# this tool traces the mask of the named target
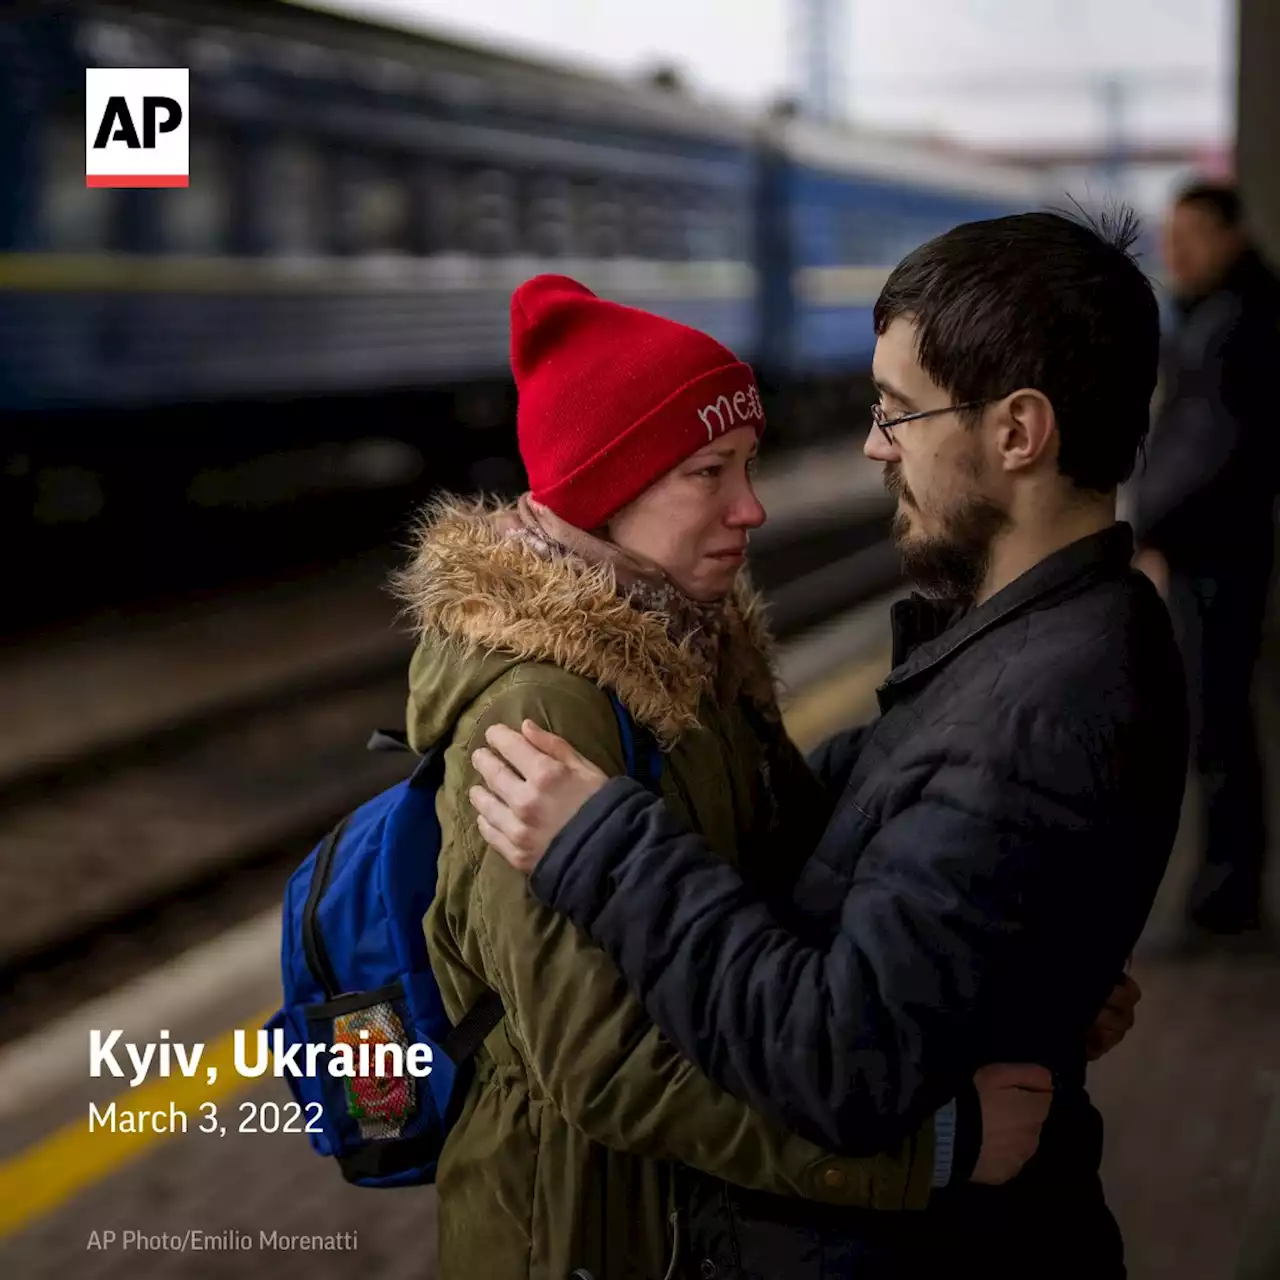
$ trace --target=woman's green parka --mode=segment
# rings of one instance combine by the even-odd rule
[[[718,673],[707,672],[690,643],[673,641],[664,618],[619,598],[611,571],[568,557],[545,559],[500,529],[490,509],[437,507],[399,584],[421,635],[411,667],[407,730],[418,752],[448,737],[445,780],[437,801],[443,834],[437,894],[424,922],[428,947],[449,1015],[456,1022],[489,987],[499,992],[506,1014],[477,1057],[477,1077],[438,1167],[440,1280],[564,1280],[583,1267],[597,1280],[659,1280],[682,1273],[672,1255],[679,1232],[671,1174],[676,1163],[740,1186],[836,1204],[896,1209],[923,1207],[928,1199],[933,1152],[932,1122],[894,1151],[869,1159],[837,1158],[787,1132],[704,1078],[672,1049],[630,994],[611,962],[568,922],[535,902],[522,877],[480,839],[467,791],[480,780],[470,761],[490,725],[534,719],[612,775],[626,771],[610,689],[665,747],[662,790],[668,805],[765,892],[784,892],[808,849],[788,846],[786,817],[817,786],[780,726],[764,628],[754,596],[742,585],[727,609]]]

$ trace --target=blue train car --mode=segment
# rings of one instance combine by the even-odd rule
[[[752,359],[757,326],[752,237],[756,161],[749,122],[690,107],[666,91],[552,68],[271,0],[21,0],[0,25],[0,127],[8,186],[0,212],[0,409],[123,408],[451,387],[507,379],[507,306],[511,288],[539,270],[564,270],[609,295],[705,328]],[[88,190],[84,182],[83,80],[86,66],[183,66],[191,68],[191,184],[186,190]]]
[[[957,224],[1041,207],[1045,195],[1037,179],[1023,172],[984,165],[958,155],[906,142],[829,129],[806,120],[790,119],[770,125],[763,142],[760,250],[765,322],[762,329],[760,362],[774,385],[819,384],[868,371],[874,346],[871,308],[890,270],[907,252]]]
[[[512,490],[520,485],[508,360],[508,296],[521,281],[544,270],[574,275],[602,293],[707,330],[759,368],[770,403],[772,449],[801,443],[848,424],[848,391],[870,363],[870,305],[888,269],[908,249],[956,222],[1038,203],[1027,179],[793,120],[763,122],[668,90],[520,59],[276,0],[10,0],[0,25],[0,399],[9,446],[0,456],[0,506],[16,527],[89,531],[131,527],[143,541],[210,510],[231,521],[323,495],[365,491],[375,508],[390,487]],[[85,186],[84,69],[115,66],[190,68],[192,181],[186,190],[97,189]]]

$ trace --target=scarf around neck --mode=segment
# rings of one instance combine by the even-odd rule
[[[503,532],[520,540],[545,561],[568,555],[591,567],[608,567],[612,572],[619,596],[639,610],[663,614],[669,634],[678,644],[686,641],[711,674],[719,670],[726,611],[725,601],[706,603],[694,601],[684,594],[655,562],[567,523],[525,493],[518,500],[515,508],[498,516]]]

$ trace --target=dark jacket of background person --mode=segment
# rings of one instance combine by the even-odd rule
[[[1280,362],[1280,286],[1255,251],[1246,249],[1214,292],[1179,304],[1179,319],[1165,346],[1160,403],[1143,466],[1131,489],[1133,526],[1138,543],[1161,551],[1172,568],[1192,574],[1221,570],[1226,564],[1266,579],[1272,556],[1272,509],[1280,478],[1280,412],[1273,387]]]
[[[708,861],[703,843],[632,781],[613,778],[560,834],[532,878],[534,894],[578,924],[613,958],[660,1027],[713,1079],[816,1143],[869,1153],[950,1098],[985,1062],[1022,1060],[1051,1067],[1058,1085],[1038,1153],[1013,1182],[996,1188],[967,1184],[935,1194],[927,1211],[891,1217],[796,1203],[723,1185],[699,1198],[690,1231],[706,1276],[775,1278],[936,1276],[968,1267],[984,1277],[1107,1278],[1123,1276],[1122,1243],[1099,1184],[1102,1124],[1085,1091],[1084,1036],[1144,927],[1175,836],[1184,784],[1187,732],[1182,670],[1167,613],[1151,583],[1131,569],[1132,532],[1119,524],[1058,551],[963,617],[916,596],[894,608],[894,670],[878,693],[882,714],[870,728],[816,762],[827,776],[847,775],[825,832],[798,879],[785,930],[730,867]]]
[[[1260,648],[1272,576],[1274,547],[1273,507],[1280,475],[1280,416],[1273,385],[1280,358],[1280,286],[1253,250],[1244,250],[1215,291],[1182,305],[1182,317],[1168,344],[1165,362],[1165,395],[1148,449],[1149,460],[1132,493],[1138,541],[1162,553],[1169,564],[1168,601],[1186,666],[1204,825],[1203,860],[1190,893],[1191,921],[1221,934],[1255,927],[1261,922],[1263,869],[1267,844],[1264,776],[1250,704],[1254,670]]]

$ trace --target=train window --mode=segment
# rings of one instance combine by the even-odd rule
[[[747,261],[756,254],[753,238],[755,226],[755,211],[748,193],[731,193],[721,198],[719,202],[726,238],[725,259],[733,261]]]
[[[653,187],[641,192],[635,225],[638,245],[642,250],[642,256],[660,260],[680,260],[689,257],[689,245],[686,207],[688,202],[685,194],[667,188]]]
[[[342,242],[347,251],[356,254],[399,254],[412,252],[412,206],[409,183],[390,163],[359,162],[346,165],[342,204],[343,217]]]
[[[665,257],[684,261],[695,257],[694,248],[697,242],[697,212],[693,209],[691,194],[687,191],[668,191],[663,197],[667,223],[667,245]]]
[[[83,118],[58,116],[46,126],[41,151],[40,230],[43,241],[50,250],[70,252],[89,252],[110,249],[119,200],[118,190],[110,188],[93,189],[85,186],[85,135]]]
[[[237,62],[234,43],[225,32],[209,29],[199,31],[192,35],[187,44],[187,55],[193,67],[207,75],[224,75],[234,70]]]
[[[477,172],[469,179],[466,211],[467,247],[473,252],[488,256],[502,256],[514,253],[518,245],[515,186],[510,174],[490,169]]]
[[[883,265],[894,263],[932,236],[936,229],[931,219],[914,218],[910,211],[898,209],[888,216],[867,211],[850,216],[856,234],[851,235],[847,261]]]
[[[438,164],[427,167],[420,175],[420,211],[422,222],[422,239],[426,253],[435,254],[456,252],[465,245],[464,227],[465,189],[463,176],[446,165]]]
[[[113,21],[91,20],[80,25],[77,32],[76,43],[91,65],[111,67],[170,65],[156,61],[156,51],[140,30]]]
[[[692,193],[687,200],[684,212],[687,242],[691,258],[706,261],[731,261],[744,256],[741,241],[742,227],[741,210],[734,199],[715,194]]]
[[[271,51],[273,63],[292,76],[305,79],[312,78],[319,79],[336,70],[334,66],[335,59],[331,52],[318,45],[298,40],[290,40],[274,46]]]
[[[196,134],[190,140],[190,165],[191,183],[190,187],[155,192],[160,245],[162,252],[187,254],[215,254],[226,250],[230,237],[233,212],[233,190],[229,151],[220,139]]]
[[[695,260],[709,260],[717,256],[714,252],[714,220],[708,202],[697,193],[687,193],[682,211],[685,240],[689,256]]]
[[[546,257],[563,257],[573,252],[575,238],[569,184],[564,178],[543,176],[530,178],[525,185],[524,236],[524,247],[534,255]]]
[[[412,91],[416,82],[416,76],[412,67],[404,62],[384,57],[380,57],[369,60],[361,60],[361,81],[378,91],[391,94],[406,94]]]
[[[613,184],[606,182],[583,182],[573,184],[570,197],[574,212],[575,234],[575,253],[589,258],[611,258],[621,256],[626,248],[626,219],[622,195]]]
[[[287,140],[272,146],[266,166],[261,197],[256,202],[263,218],[263,235],[267,252],[282,255],[309,255],[323,253],[327,241],[323,213],[329,202],[325,199],[325,176],[322,158],[314,148],[302,142]]]
[[[628,238],[631,254],[642,259],[662,259],[670,256],[671,227],[668,207],[661,191],[653,187],[644,187],[633,192],[630,211],[631,233]]]
[[[837,221],[836,240],[836,258],[842,264],[878,265],[882,258],[877,245],[882,225],[886,220],[858,209],[845,207],[837,210],[835,216]]]
[[[691,224],[688,195],[684,192],[663,191],[658,197],[658,204],[662,211],[662,247],[659,256],[665,259],[681,260],[691,256]]]

